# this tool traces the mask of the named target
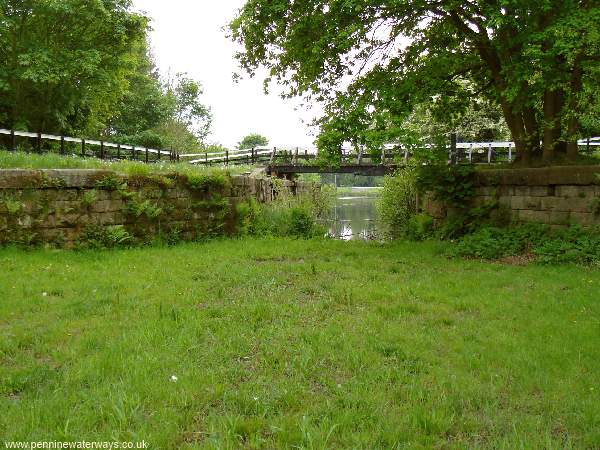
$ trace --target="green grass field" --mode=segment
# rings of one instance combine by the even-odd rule
[[[569,266],[514,266],[443,258],[439,244],[375,244],[356,242],[242,239],[172,247],[96,252],[0,249],[0,439],[21,441],[58,440],[146,441],[155,449],[200,448],[364,448],[458,448],[549,449],[600,448],[600,270]]]

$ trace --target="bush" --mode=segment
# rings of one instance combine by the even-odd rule
[[[471,165],[440,165],[432,164],[419,167],[416,182],[418,188],[420,192],[431,192],[435,199],[455,208],[463,209],[468,207],[470,201],[475,194],[474,186],[475,178],[475,168]]]
[[[385,234],[392,238],[407,237],[409,232],[409,225],[412,219],[417,213],[417,204],[416,169],[412,166],[398,171],[393,175],[384,177],[384,185],[377,203],[378,214]]]
[[[426,214],[418,214],[411,217],[409,220],[407,228],[407,237],[411,240],[418,241],[422,241],[432,236],[433,232],[433,218]]]
[[[539,262],[548,264],[559,263],[596,264],[600,263],[600,229],[585,229],[579,226],[575,226],[562,230],[552,230],[545,225],[535,224],[529,224],[508,228],[484,227],[458,240],[454,246],[450,248],[450,255],[471,257],[490,260],[511,256],[521,255],[527,253]]]

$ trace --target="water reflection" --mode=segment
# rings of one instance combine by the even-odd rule
[[[375,239],[377,235],[376,218],[376,203],[380,188],[360,187],[353,187],[350,192],[349,188],[343,188],[338,195],[335,206],[328,221],[329,235],[335,238],[346,240],[364,239],[363,240]]]

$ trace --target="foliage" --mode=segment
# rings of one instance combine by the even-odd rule
[[[9,215],[16,216],[20,214],[23,211],[24,205],[22,202],[12,197],[5,197],[3,200],[4,203],[6,208]]]
[[[559,263],[600,264],[600,229],[585,229],[579,226],[574,226],[564,229],[553,230],[546,226],[537,224],[531,224],[504,228],[484,227],[460,239],[450,251],[455,255],[472,257],[484,259],[497,259],[509,256],[516,256],[527,253],[541,263]]]
[[[165,175],[179,174],[183,176],[198,174],[238,174],[247,172],[253,167],[245,165],[237,165],[228,167],[226,171],[202,165],[193,165],[184,162],[176,163],[165,161],[149,164],[133,161],[124,160],[114,161],[65,155],[63,156],[53,153],[36,154],[21,152],[12,152],[0,150],[0,167],[4,169],[10,168],[31,169],[96,169],[111,170],[119,174],[144,177],[151,177],[157,175]]]
[[[248,0],[230,25],[232,39],[244,46],[238,57],[242,67],[253,76],[261,65],[266,68],[265,87],[273,80],[286,87],[285,96],[303,95],[326,104],[318,146],[334,161],[338,156],[341,143],[348,142],[357,147],[380,148],[384,142],[403,140],[405,120],[415,105],[428,104],[435,116],[461,116],[471,99],[483,98],[501,110],[519,155],[526,162],[541,156],[550,161],[565,153],[570,159],[577,156],[576,138],[581,134],[583,124],[597,113],[600,61],[600,9],[596,2],[573,0],[549,0],[542,3],[530,0],[504,1],[433,2],[426,0],[325,0],[320,2],[276,0]]]
[[[432,217],[426,214],[420,213],[422,214],[417,214],[410,217],[406,229],[406,236],[409,240],[416,241],[421,241],[425,240],[429,238],[433,235],[434,229],[434,222]]]
[[[399,170],[393,175],[385,177],[384,182],[377,205],[378,214],[384,228],[384,233],[393,238],[407,237],[411,220],[417,213],[417,168],[409,166],[404,169]]]
[[[97,132],[104,126],[127,89],[127,78],[131,65],[135,66],[135,49],[145,40],[148,18],[130,11],[130,0],[89,1],[75,0],[54,1],[4,0],[0,7],[0,90],[0,123],[3,127],[51,132]]]
[[[324,237],[327,230],[319,223],[326,218],[333,205],[335,190],[325,187],[314,190],[311,196],[304,195],[300,197],[294,196],[286,192],[282,186],[278,187],[274,178],[274,186],[276,198],[272,203],[262,204],[253,199],[246,203],[242,203],[237,206],[236,213],[239,233],[243,235],[281,237],[294,237],[303,238]]]
[[[225,174],[217,172],[213,172],[211,173],[188,173],[186,177],[186,183],[191,189],[203,191],[214,191],[221,190],[228,186],[230,182],[229,177]]]
[[[268,237],[294,237],[306,239],[325,235],[325,229],[317,223],[309,205],[299,202],[294,205],[283,205],[279,203],[260,205],[252,201],[248,205],[240,207],[237,212],[239,218],[240,232],[253,236]]]
[[[436,231],[436,235],[441,239],[445,240],[458,238],[465,235],[473,232],[485,226],[494,226],[499,227],[504,226],[508,226],[510,222],[505,210],[499,207],[498,203],[494,200],[480,206],[455,210],[450,216],[446,218],[441,227]]]
[[[432,164],[419,167],[417,178],[417,186],[420,192],[432,193],[435,199],[455,208],[464,209],[469,206],[469,202],[475,194],[474,186],[475,172],[475,168],[471,165],[449,165]]]
[[[83,207],[88,208],[96,202],[98,198],[98,194],[97,191],[93,190],[89,190],[85,192],[84,192],[82,197],[81,199],[81,203]]]
[[[185,150],[196,149],[208,134],[212,119],[210,110],[201,103],[202,85],[183,74],[177,74],[174,79],[165,81],[160,78],[148,47],[148,20],[144,15],[134,12],[131,0],[96,0],[89,2],[78,0],[53,1],[5,0],[0,9],[0,127],[66,134],[79,134],[152,148]]]
[[[253,133],[255,134],[250,134],[246,136],[238,143],[237,148],[241,150],[246,149],[250,149],[260,147],[264,147],[269,144],[269,140],[265,137],[259,134]]]
[[[123,225],[110,226],[94,225],[88,225],[85,230],[81,243],[82,247],[94,249],[106,249],[125,246],[132,241],[132,237],[126,230]]]
[[[127,203],[127,212],[135,217],[145,216],[147,219],[152,220],[156,219],[163,214],[163,209],[156,204],[148,200],[144,200],[132,198]]]
[[[109,174],[96,182],[95,187],[102,190],[115,191],[122,189],[126,187],[126,182],[121,178],[113,174]]]

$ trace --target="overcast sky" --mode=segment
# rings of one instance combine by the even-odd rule
[[[311,146],[314,140],[313,132],[307,124],[317,113],[300,108],[296,110],[299,101],[281,99],[275,91],[266,96],[263,92],[261,76],[250,79],[246,74],[238,84],[232,81],[233,72],[239,71],[234,55],[237,46],[227,39],[222,28],[236,15],[236,11],[244,4],[244,0],[219,0],[215,1],[181,0],[134,0],[136,9],[147,13],[152,19],[151,42],[156,61],[163,74],[183,72],[202,83],[205,92],[203,100],[212,110],[214,118],[210,140],[232,147],[246,134],[257,132],[269,138],[271,145],[284,146]]]

